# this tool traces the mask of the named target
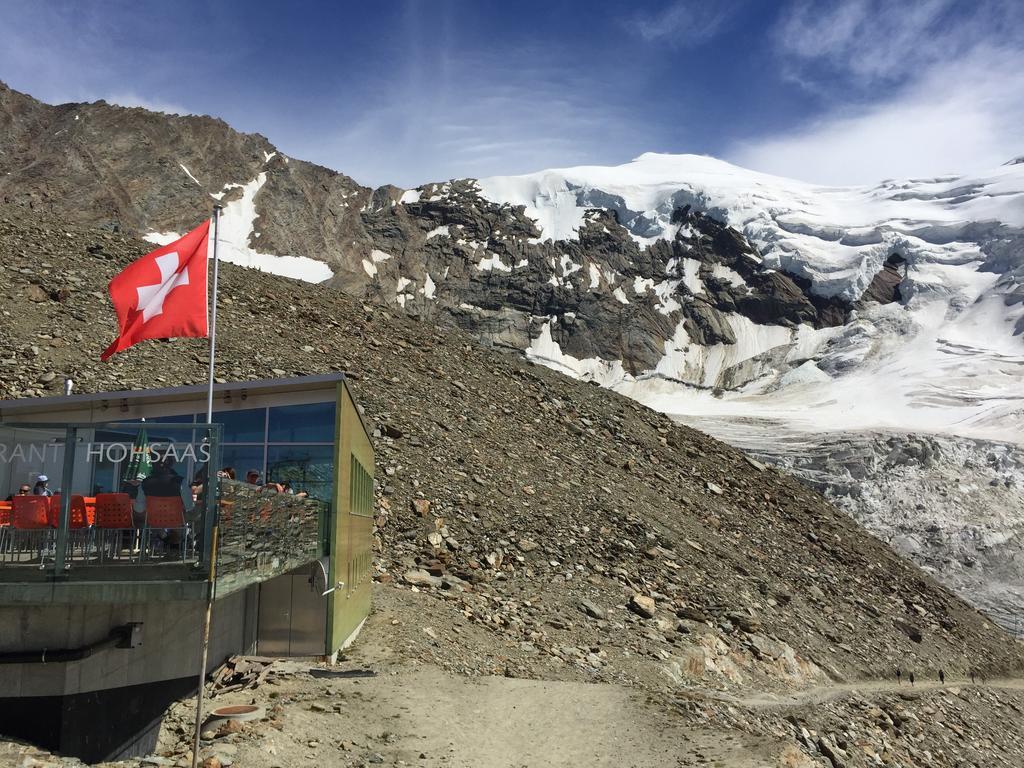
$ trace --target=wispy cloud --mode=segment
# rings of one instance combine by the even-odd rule
[[[818,77],[846,76],[860,84],[871,85],[888,80],[901,80],[940,59],[958,57],[980,31],[968,18],[950,26],[949,17],[954,4],[952,0],[922,0],[918,2],[894,2],[890,0],[846,0],[829,3],[812,3],[802,0],[782,13],[774,34],[778,46],[790,69],[813,67]]]
[[[798,1],[783,10],[772,34],[785,71],[804,84],[840,79],[844,89],[849,87],[873,89],[883,85],[910,81],[925,75],[932,69],[972,55],[980,50],[1020,45],[1020,26],[1024,21],[1024,6],[1017,0],[976,0],[966,3],[949,0],[920,0],[916,3],[897,0],[829,0],[825,2]]]
[[[122,0],[110,0],[102,5],[61,1],[38,3],[21,0],[6,0],[0,7],[0,76],[15,87],[23,82],[29,84],[33,96],[53,104],[103,99],[124,106],[137,106],[164,112],[185,113],[193,111],[180,102],[152,95],[170,83],[180,82],[186,75],[186,63],[195,67],[210,66],[215,53],[201,48],[171,48],[168,39],[157,37],[152,49],[141,43],[129,30],[140,27],[160,28],[163,19],[156,17],[154,7]],[[160,29],[173,42],[183,42],[170,29]],[[167,7],[160,7],[160,12],[167,13]],[[223,53],[216,58],[223,63]]]
[[[825,7],[803,3],[784,14],[776,31],[778,50],[788,75],[821,98],[823,111],[808,124],[773,135],[751,138],[734,144],[727,153],[730,160],[761,170],[823,183],[868,183],[887,177],[979,170],[998,165],[1024,150],[1024,45],[1014,36],[1024,18],[1020,3],[980,2],[967,10],[946,0],[911,3],[853,0]]]
[[[647,42],[665,42],[676,46],[685,47],[701,44],[717,36],[727,25],[741,4],[738,0],[719,0],[712,2],[697,0],[674,0],[656,13],[637,12],[626,19],[626,28]]]
[[[652,140],[643,126],[636,124],[634,115],[599,99],[601,84],[580,77],[557,80],[520,72],[503,81],[500,65],[479,62],[461,69],[462,74],[448,82],[417,90],[392,90],[385,99],[361,111],[359,118],[326,136],[311,137],[310,145],[292,148],[290,153],[311,158],[340,169],[364,182],[389,182],[409,186],[456,177],[525,172],[547,167],[604,161],[609,158],[623,161],[642,150],[646,142]]]
[[[406,187],[451,178],[528,172],[541,168],[596,162],[625,161],[649,147],[654,140],[653,131],[622,98],[608,99],[609,94],[627,94],[629,71],[611,72],[598,61],[581,67],[575,51],[554,49],[538,43],[505,44],[495,41],[485,49],[424,30],[425,25],[412,17],[406,27],[402,58],[393,62],[386,83],[370,83],[353,119],[285,150],[340,169],[365,183],[395,183]]]

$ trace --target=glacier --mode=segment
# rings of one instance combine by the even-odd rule
[[[478,180],[480,196],[497,203],[523,206],[547,239],[575,239],[589,207],[610,208],[640,244],[674,237],[680,226],[671,221],[673,211],[687,204],[738,229],[757,247],[766,266],[806,278],[815,294],[857,301],[892,254],[906,261],[899,304],[865,305],[845,327],[821,329],[758,325],[738,316],[730,317],[739,343],[703,348],[689,343],[682,325],[666,347],[664,360],[652,370],[633,377],[611,361],[571,359],[550,342],[550,332],[535,339],[526,353],[532,358],[599,381],[676,418],[775,418],[799,430],[896,429],[1011,441],[1020,440],[1024,400],[1024,164],[1010,164],[979,175],[884,181],[869,187],[826,187],[754,172],[707,156],[648,154],[617,167],[586,166]],[[751,366],[747,384],[724,392],[708,388],[720,370],[746,362]]]

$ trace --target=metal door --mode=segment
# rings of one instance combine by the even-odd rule
[[[291,620],[291,577],[285,574],[260,584],[259,593],[258,625],[257,636],[257,653],[270,656],[289,656],[289,640]]]
[[[258,621],[257,653],[270,656],[321,656],[325,654],[327,608],[327,600],[311,583],[309,568],[301,568],[260,584],[260,595]]]

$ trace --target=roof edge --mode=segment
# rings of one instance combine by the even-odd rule
[[[120,399],[129,400],[166,397],[170,395],[199,395],[208,392],[208,384],[156,388],[23,398],[8,400],[0,400],[0,414],[15,413],[20,410],[35,409],[45,404],[57,408],[80,405],[106,400]],[[341,383],[347,381],[344,372],[333,372],[325,374],[283,378],[244,380],[214,384],[214,393],[223,392],[241,387],[270,390],[287,388],[299,382],[310,385],[322,384],[327,385]]]

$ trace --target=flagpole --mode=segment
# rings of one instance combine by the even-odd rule
[[[212,295],[210,314],[210,342],[209,373],[207,407],[207,423],[212,424],[216,339],[218,279],[219,273],[218,244],[219,219],[222,211],[222,206],[218,204],[213,207],[213,262]]]
[[[219,527],[215,518],[212,527],[206,527],[211,533],[211,542],[207,589],[207,598],[201,636],[200,665],[198,672],[198,688],[196,698],[196,712],[191,767],[197,768],[203,717],[203,704],[210,631],[216,579],[216,567]],[[209,375],[207,405],[207,424],[213,424],[213,404],[216,344],[217,299],[219,269],[218,248],[219,222],[222,206],[218,204],[213,208],[213,266],[212,293],[210,315],[210,342]],[[207,460],[205,488],[207,494],[214,493],[216,478],[210,467],[210,459]],[[207,503],[207,515],[212,507]],[[212,439],[208,431],[208,440]]]

